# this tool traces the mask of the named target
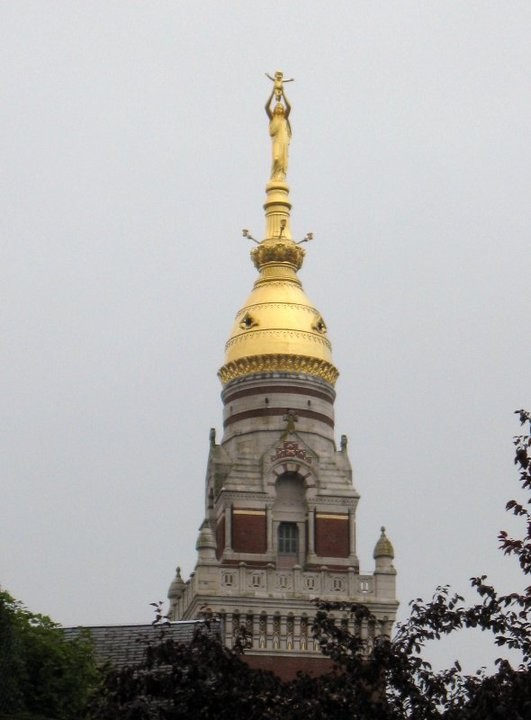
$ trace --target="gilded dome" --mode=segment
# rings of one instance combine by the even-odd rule
[[[280,372],[301,373],[319,377],[334,385],[338,372],[332,363],[331,346],[323,318],[306,296],[297,274],[305,254],[299,243],[294,242],[291,236],[289,187],[285,181],[288,160],[287,153],[291,131],[287,118],[291,110],[286,100],[285,122],[289,131],[277,142],[271,129],[273,160],[271,177],[266,186],[266,199],[264,205],[266,225],[265,238],[251,252],[252,261],[260,272],[250,295],[236,316],[225,350],[225,363],[218,374],[223,384],[251,374]],[[254,240],[248,231],[243,230],[244,237]],[[312,238],[310,232],[302,242]],[[272,112],[267,114],[272,119]]]
[[[249,297],[237,314],[225,350],[225,363],[219,372],[220,378],[224,384],[236,378],[259,372],[299,372],[320,377],[333,384],[337,378],[338,372],[332,363],[331,344],[327,337],[326,325],[320,313],[312,304],[304,292],[296,271],[302,262],[303,250],[291,240],[265,240],[252,252],[253,259],[261,272]]]

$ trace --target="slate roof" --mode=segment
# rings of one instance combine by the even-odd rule
[[[155,626],[151,624],[119,625],[62,628],[66,639],[73,639],[77,637],[84,631],[88,631],[93,643],[96,660],[101,663],[109,662],[117,668],[140,662],[143,658],[144,648],[147,643],[156,643],[161,636],[162,627],[167,636],[178,642],[190,642],[197,627],[204,624],[202,620],[195,621],[177,621],[165,626]],[[211,625],[207,632],[218,637],[220,633],[219,625]]]

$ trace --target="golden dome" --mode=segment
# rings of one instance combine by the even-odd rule
[[[271,177],[266,187],[266,200],[264,206],[266,221],[265,239],[251,252],[251,257],[260,274],[244,306],[237,314],[225,350],[225,363],[218,373],[223,385],[238,378],[257,373],[282,372],[302,373],[322,378],[333,385],[339,373],[332,363],[331,348],[324,320],[305,294],[297,274],[305,254],[299,243],[294,242],[291,235],[289,188],[285,180],[287,165],[287,146],[292,133],[288,122],[282,153],[275,143],[273,130],[269,127],[273,142],[273,163]],[[291,108],[283,93],[286,104],[286,122]],[[282,173],[277,166],[282,159]],[[250,237],[248,231],[244,231],[245,236]]]
[[[237,314],[226,346],[225,363],[218,373],[223,385],[239,377],[262,372],[296,372],[320,377],[333,384],[339,373],[332,363],[331,344],[327,337],[327,329],[323,318],[304,293],[297,271],[302,264],[305,251],[288,236],[286,217],[283,221],[274,223],[280,227],[278,236],[265,238],[250,254],[260,273],[248,298]],[[269,201],[272,191],[278,195],[280,188],[278,182],[273,188],[271,182],[268,186]],[[290,207],[287,201],[287,186],[283,185],[285,196],[283,211]],[[266,216],[269,208],[266,200]]]
[[[238,312],[226,345],[225,364],[220,371],[220,377],[223,383],[242,376],[258,372],[301,372],[322,377],[332,383],[336,380],[338,373],[332,364],[331,345],[326,335],[326,324],[318,311],[311,303],[304,292],[295,267],[291,262],[270,260],[260,267],[260,274],[251,293],[242,309]],[[287,243],[277,243],[277,251],[300,249],[292,240]],[[257,250],[264,246],[265,242]]]

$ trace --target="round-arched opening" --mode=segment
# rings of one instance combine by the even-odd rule
[[[306,550],[306,519],[307,513],[306,490],[304,479],[295,472],[286,472],[277,479],[275,486],[276,496],[272,511],[274,546],[278,568],[290,568],[297,564],[303,564]]]

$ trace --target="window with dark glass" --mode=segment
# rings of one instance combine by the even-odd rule
[[[278,530],[278,551],[282,554],[296,554],[298,551],[298,528],[296,523],[284,522],[280,522]]]

